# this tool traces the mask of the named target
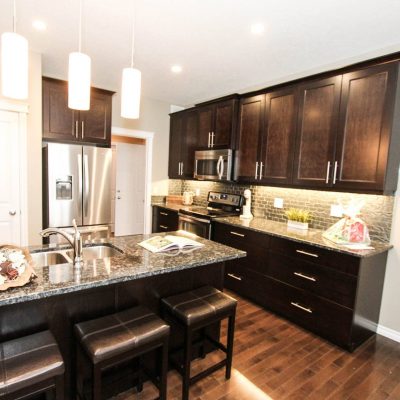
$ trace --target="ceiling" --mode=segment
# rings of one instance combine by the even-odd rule
[[[179,105],[186,105],[236,92],[241,92],[336,67],[382,54],[400,50],[400,31],[399,26],[400,0],[169,0],[136,0],[136,49],[135,64],[142,72],[142,87],[144,96]],[[132,0],[84,0],[83,51],[92,57],[92,83],[96,86],[119,91],[122,68],[130,64],[130,40]],[[66,79],[67,75],[68,52],[77,51],[79,0],[17,0],[18,31],[28,38],[31,48],[43,54],[43,75]],[[12,29],[12,0],[0,0],[0,32]],[[39,32],[32,28],[32,19],[41,19],[47,23],[47,31]],[[261,36],[250,33],[250,26],[255,23],[265,24],[265,31]],[[170,67],[175,64],[182,65],[183,71],[179,74],[173,74]]]

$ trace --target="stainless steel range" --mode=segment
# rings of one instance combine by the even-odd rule
[[[209,191],[208,196],[208,207],[194,206],[189,209],[179,209],[179,229],[192,233],[204,238],[211,239],[212,233],[212,221],[218,217],[233,216],[239,215],[241,211],[243,203],[243,196],[239,195]]]

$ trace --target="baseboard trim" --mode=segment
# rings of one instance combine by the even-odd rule
[[[400,343],[400,332],[384,326],[379,324],[377,328],[377,333],[388,338]]]

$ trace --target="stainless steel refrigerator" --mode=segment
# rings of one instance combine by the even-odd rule
[[[44,228],[51,227],[71,227],[74,217],[80,227],[110,226],[111,222],[111,184],[112,150],[108,148],[52,143],[45,143],[43,149],[43,185],[44,215],[43,222]]]

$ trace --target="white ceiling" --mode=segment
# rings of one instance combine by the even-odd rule
[[[186,105],[235,92],[241,92],[346,64],[373,56],[400,50],[400,31],[399,26],[400,0],[167,0],[136,0],[136,65],[142,72],[142,83],[144,96],[182,105]],[[84,0],[84,51],[92,57],[93,85],[113,90],[119,90],[121,69],[130,63],[130,31],[132,0]],[[66,79],[68,53],[77,50],[79,0],[17,0],[18,20],[17,30],[28,38],[31,48],[43,54],[43,74]],[[12,0],[0,0],[0,33],[12,28]],[[48,24],[47,32],[36,32],[30,24],[35,18],[44,20]],[[262,36],[250,34],[250,25],[257,22],[265,24],[266,30]],[[173,64],[182,64],[183,72],[178,75],[171,73],[170,68]]]

